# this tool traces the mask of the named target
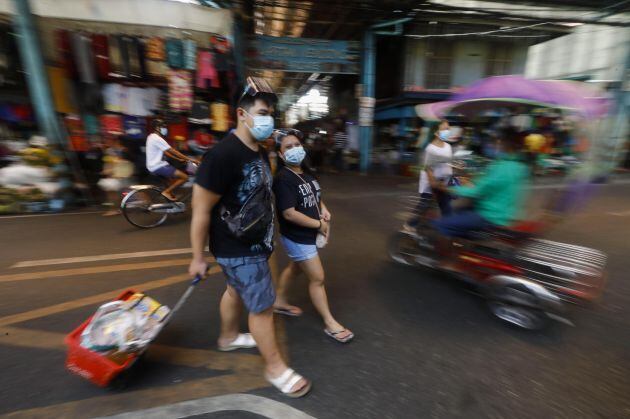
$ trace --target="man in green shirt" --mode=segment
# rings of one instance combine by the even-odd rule
[[[461,211],[441,218],[433,223],[434,227],[445,237],[469,237],[471,232],[483,230],[494,227],[505,227],[511,225],[518,219],[525,200],[526,191],[530,176],[530,171],[527,165],[519,159],[518,152],[522,146],[522,139],[520,134],[512,129],[506,129],[499,141],[499,148],[502,152],[499,158],[488,166],[486,173],[478,178],[470,185],[446,188],[436,181],[430,173],[429,176],[432,188],[440,189],[457,196],[473,200],[473,209]],[[438,247],[443,250],[442,254],[447,253],[451,243],[445,239],[438,242]]]

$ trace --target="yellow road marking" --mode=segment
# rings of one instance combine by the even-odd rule
[[[226,394],[241,393],[270,386],[262,377],[262,372],[259,368],[249,369],[239,370],[237,374],[232,374],[184,382],[167,386],[155,387],[137,391],[114,394],[105,392],[103,396],[68,402],[55,405],[12,412],[2,416],[6,418],[79,418],[92,417],[122,413],[126,411],[144,409],[182,401]],[[233,355],[234,358],[240,358],[240,355]]]
[[[62,277],[116,272],[137,270],[152,269],[166,267],[189,265],[191,258],[184,259],[177,259],[148,262],[100,266],[47,271],[15,274],[0,275],[0,283],[5,282]]]
[[[107,254],[73,257],[24,261],[18,262],[11,266],[11,268],[19,268],[65,264],[71,264],[91,262],[98,262],[102,261],[126,259],[176,255],[189,254],[192,252],[192,248],[179,248],[175,249],[169,249],[135,252],[129,252],[113,254]]]
[[[0,318],[0,326],[5,326],[47,316],[89,305],[96,304],[104,301],[111,300],[119,295],[123,290],[120,289],[91,296],[70,301],[17,314],[7,316]],[[124,289],[132,288],[142,292],[162,287],[189,280],[189,275],[186,273],[176,275],[162,279],[147,282],[128,286]],[[220,267],[215,266],[208,271],[209,276],[210,275],[220,272]]]
[[[226,353],[214,350],[196,349],[156,344],[152,344],[147,353],[149,359],[157,362],[196,368],[206,368],[216,370],[233,370],[254,369],[262,371],[263,365],[261,356],[244,353]],[[33,348],[58,350],[65,351],[66,347],[63,341],[65,336],[60,333],[13,327],[1,328],[0,345]]]

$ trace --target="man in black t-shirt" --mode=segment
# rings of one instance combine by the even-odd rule
[[[276,340],[273,321],[273,306],[275,297],[268,260],[273,248],[273,224],[274,212],[271,193],[272,179],[268,159],[261,145],[273,132],[273,108],[275,96],[270,90],[260,90],[260,80],[248,79],[248,87],[239,101],[237,112],[237,128],[219,143],[206,153],[196,175],[192,201],[191,237],[193,256],[189,269],[190,275],[204,275],[208,266],[202,253],[209,235],[210,249],[227,278],[227,286],[220,303],[221,331],[218,341],[219,350],[226,351],[257,346],[266,363],[265,378],[283,393],[291,397],[303,397],[310,389],[311,383],[288,367],[281,357]],[[239,334],[239,315],[243,303],[248,310],[251,334]]]

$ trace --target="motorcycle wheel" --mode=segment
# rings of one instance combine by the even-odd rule
[[[151,206],[157,204],[168,204],[169,202],[161,193],[158,189],[151,187],[141,189],[133,190],[125,197],[121,204],[121,209],[124,216],[128,222],[137,227],[146,229],[156,227],[164,223],[169,214],[150,211]]]
[[[539,330],[545,327],[548,322],[548,318],[544,312],[537,308],[537,297],[523,287],[513,286],[505,286],[498,290],[494,295],[492,299],[488,302],[490,310],[494,316],[507,323],[527,330]]]
[[[416,265],[433,266],[434,260],[431,254],[432,248],[425,238],[403,232],[397,232],[390,240],[388,246],[388,252],[391,259],[398,263],[405,265]]]

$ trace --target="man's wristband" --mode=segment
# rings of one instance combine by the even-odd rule
[[[323,224],[321,220],[319,220],[319,225],[318,230],[320,230],[321,229]]]

